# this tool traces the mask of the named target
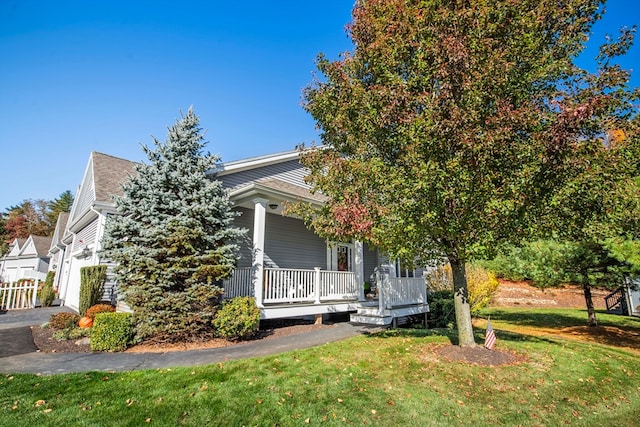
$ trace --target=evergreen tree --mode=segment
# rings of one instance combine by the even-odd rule
[[[65,212],[70,212],[74,199],[73,194],[68,189],[62,193],[57,198],[52,201],[48,202],[48,211],[46,212],[46,216],[50,224],[52,224],[52,231],[53,231],[57,222],[59,214]]]
[[[115,273],[123,301],[132,309],[138,338],[160,341],[185,341],[211,332],[215,307],[222,293],[216,283],[229,275],[237,260],[237,239],[245,232],[233,226],[234,215],[227,195],[219,181],[208,179],[207,174],[220,158],[202,152],[205,144],[198,119],[192,108],[169,130],[166,142],[161,143],[154,138],[155,149],[142,146],[151,164],[141,164],[136,167],[137,175],[132,177],[123,187],[124,195],[115,199],[117,209],[120,214],[108,220],[103,241],[103,255],[116,263]]]

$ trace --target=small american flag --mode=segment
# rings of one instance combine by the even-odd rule
[[[494,348],[496,341],[496,336],[492,327],[491,322],[489,317],[488,320],[485,338],[485,342],[484,344],[485,348],[489,349],[490,350]]]

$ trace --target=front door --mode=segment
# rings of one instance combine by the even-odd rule
[[[353,271],[353,245],[349,244],[339,244],[336,246],[337,256],[337,271]]]

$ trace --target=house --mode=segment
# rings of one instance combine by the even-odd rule
[[[378,267],[390,261],[376,250],[361,242],[327,242],[308,229],[300,218],[286,214],[284,209],[287,204],[302,201],[321,206],[326,200],[325,196],[312,193],[304,180],[307,170],[300,164],[297,150],[220,164],[212,172],[227,190],[234,207],[240,213],[235,224],[249,230],[246,240],[240,243],[241,256],[231,277],[224,281],[225,297],[254,296],[264,319],[343,312],[358,313],[354,320],[361,322],[390,323],[401,316],[422,315],[428,311],[425,282],[419,271],[404,272],[401,277],[379,276],[378,297],[368,301],[364,293],[364,282],[370,281]],[[91,156],[67,222],[65,231],[52,248],[52,254],[64,252],[60,282],[60,297],[68,307],[78,310],[81,267],[105,263],[98,255],[106,217],[116,212],[112,196],[122,194],[121,186],[134,171],[134,162],[94,152]],[[117,290],[115,283],[108,281],[103,298],[116,302]]]
[[[68,212],[59,213],[53,236],[51,240],[51,245],[48,252],[50,258],[49,271],[53,271],[55,273],[53,286],[56,291],[60,289],[60,280],[61,272],[57,269],[63,266],[64,262],[65,245],[62,242],[62,238],[66,229],[66,225],[68,221],[69,216]]]
[[[605,297],[606,308],[608,313],[632,316],[640,316],[640,279],[636,278],[627,282],[625,285],[614,290]]]
[[[50,258],[48,252],[51,241],[51,237],[36,236],[32,235],[25,239],[14,239],[9,246],[9,250],[5,256],[0,259],[0,282],[13,282],[19,279],[26,278],[44,280],[49,267]]]
[[[236,209],[241,213],[236,222],[240,226],[249,229],[250,240],[241,244],[242,256],[231,278],[224,283],[225,295],[229,297],[244,295],[254,296],[264,319],[343,312],[358,312],[351,320],[366,323],[390,323],[401,317],[424,314],[428,311],[425,282],[420,272],[404,272],[404,277],[380,277],[378,299],[369,302],[364,295],[364,283],[370,281],[378,266],[389,264],[389,260],[375,249],[360,241],[342,242],[328,242],[310,231],[301,219],[286,214],[283,209],[287,204],[301,201],[321,206],[327,197],[310,191],[310,186],[303,180],[308,171],[300,164],[298,151],[291,151],[221,164],[216,171],[217,177],[227,189]]]
[[[116,213],[113,196],[122,195],[122,185],[135,171],[134,162],[105,154],[92,152],[63,231],[57,230],[61,223],[59,218],[56,231],[55,243],[50,250],[51,255],[57,255],[56,259],[58,275],[56,282],[59,292],[59,297],[65,305],[75,310],[79,309],[80,285],[80,271],[81,267],[103,264],[98,254],[107,216]],[[117,292],[115,284],[108,276],[103,299],[115,303]]]

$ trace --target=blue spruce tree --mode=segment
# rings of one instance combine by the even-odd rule
[[[123,187],[124,195],[115,199],[118,215],[111,217],[107,223],[103,243],[103,256],[115,262],[115,277],[119,284],[120,298],[132,309],[138,339],[169,342],[174,341],[187,341],[209,336],[213,331],[211,322],[223,290],[215,284],[229,275],[237,260],[237,241],[246,232],[233,226],[235,214],[231,209],[231,204],[221,182],[209,173],[220,158],[202,152],[206,144],[197,117],[192,108],[169,130],[166,142],[162,143],[154,138],[154,148],[142,147],[150,163],[136,166],[137,173]]]

